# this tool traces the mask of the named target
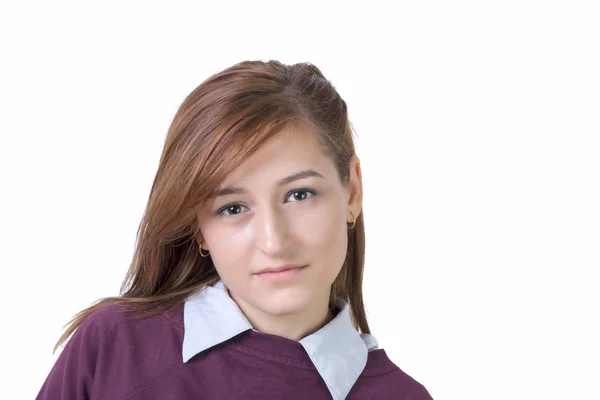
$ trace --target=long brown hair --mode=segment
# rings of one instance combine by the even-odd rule
[[[173,306],[182,302],[192,293],[220,280],[211,257],[201,258],[195,238],[199,232],[196,212],[207,200],[229,173],[289,124],[298,122],[310,126],[316,133],[321,147],[334,162],[343,183],[348,184],[350,159],[355,152],[352,127],[348,118],[346,103],[317,67],[309,63],[286,65],[274,60],[266,61],[244,61],[213,75],[203,82],[186,97],[176,113],[170,126],[144,215],[138,228],[133,258],[121,288],[121,296],[104,298],[74,316],[55,346],[54,351],[63,344],[88,315],[102,307],[111,304],[140,306],[147,310],[164,306]],[[354,326],[363,333],[370,333],[364,308],[362,290],[365,242],[363,216],[361,211],[352,230],[348,230],[348,249],[344,264],[332,287],[332,295],[341,297],[349,303]]]

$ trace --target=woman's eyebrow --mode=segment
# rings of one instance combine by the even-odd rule
[[[304,179],[310,177],[315,177],[324,178],[324,176],[317,172],[311,169],[298,172],[283,178],[276,182],[279,187],[297,180]],[[243,188],[237,187],[227,187],[225,188],[218,189],[214,192],[213,197],[225,196],[233,194],[243,194],[247,192],[247,190]]]

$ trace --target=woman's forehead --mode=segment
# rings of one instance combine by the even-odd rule
[[[222,188],[243,180],[249,184],[257,180],[261,183],[265,181],[270,181],[274,184],[291,175],[308,170],[313,170],[324,176],[328,171],[328,156],[324,153],[313,132],[307,129],[294,127],[285,129],[253,154],[229,174],[222,183]]]

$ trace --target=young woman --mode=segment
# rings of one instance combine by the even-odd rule
[[[362,208],[362,183],[360,163],[356,155],[346,104],[318,68],[306,62],[289,66],[276,61],[246,61],[209,77],[186,98],[172,121],[144,215],[138,231],[135,253],[119,297],[106,298],[76,315],[57,344],[57,348],[72,335],[39,392],[38,399],[101,399],[111,400],[160,399],[432,399],[424,387],[391,362],[370,332],[363,305],[362,286],[365,240]]]

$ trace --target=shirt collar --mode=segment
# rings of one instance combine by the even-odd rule
[[[336,306],[341,310],[329,323],[316,332],[298,341],[303,347],[327,386],[334,399],[344,399],[366,366],[369,351],[377,349],[378,343],[374,336],[367,334],[359,334],[351,323],[349,306],[342,298],[336,298]],[[213,286],[208,286],[188,298],[184,305],[184,316],[183,363],[187,362],[197,354],[229,339],[247,330],[254,329],[237,305],[230,297],[224,283],[221,279]]]

